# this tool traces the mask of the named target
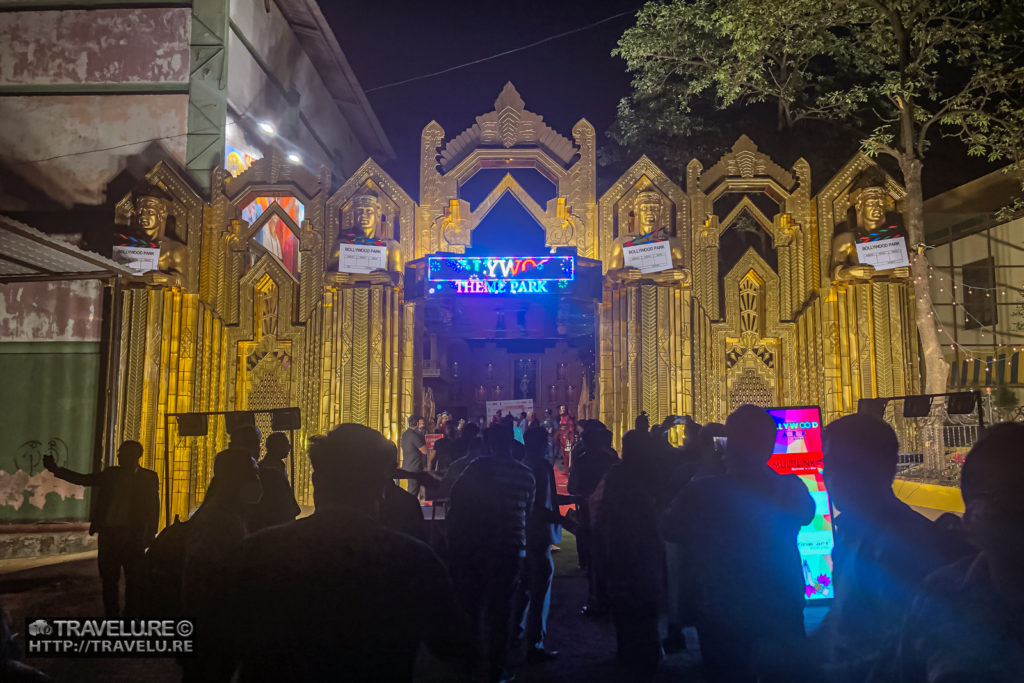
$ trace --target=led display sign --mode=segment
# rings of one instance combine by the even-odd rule
[[[566,287],[575,278],[575,259],[571,256],[525,256],[521,257],[463,256],[432,256],[427,258],[429,289],[430,293],[448,292],[462,294],[504,295],[549,293]]]
[[[812,522],[798,532],[797,543],[800,554],[805,584],[805,597],[810,600],[834,598],[832,554],[834,544],[831,509],[823,475],[822,435],[820,409],[815,407],[767,408],[777,424],[776,443],[768,465],[779,474],[796,474],[808,488],[815,505],[815,515]]]

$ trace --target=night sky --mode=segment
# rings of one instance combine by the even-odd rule
[[[492,110],[494,101],[506,82],[512,80],[529,110],[541,114],[548,125],[570,138],[573,124],[584,117],[596,127],[599,146],[607,143],[606,131],[614,119],[617,102],[631,91],[623,60],[609,56],[624,30],[633,24],[635,11],[643,5],[643,0],[521,0],[511,3],[452,0],[443,3],[379,1],[319,3],[364,90],[475,60],[592,23],[627,10],[634,11],[593,28],[507,56],[415,82],[368,93],[368,98],[395,150],[397,159],[384,162],[385,168],[415,199],[418,195],[418,147],[423,126],[437,119],[450,139],[474,123],[475,116]],[[961,144],[940,144],[930,151],[925,173],[925,195],[930,196],[984,174],[993,168],[982,161],[967,158]],[[739,125],[784,168],[796,160],[756,133],[757,111],[724,113],[722,117],[752,117],[750,125]],[[815,186],[829,178],[857,148],[855,139],[832,160],[828,151],[823,155],[833,167],[811,158]],[[608,186],[625,168],[598,168],[599,191]]]
[[[418,195],[418,149],[422,128],[433,119],[439,121],[449,139],[473,124],[476,116],[492,110],[494,101],[507,81],[512,81],[530,110],[542,115],[547,124],[570,138],[572,125],[585,117],[597,128],[599,145],[604,143],[604,132],[613,121],[618,100],[629,93],[629,78],[622,60],[609,56],[619,37],[634,21],[632,13],[596,27],[518,53],[406,85],[368,93],[368,97],[396,151],[397,159],[383,165],[414,198]],[[377,86],[453,66],[561,33],[643,5],[642,0],[609,0],[561,2],[553,0],[522,0],[512,3],[453,0],[446,2],[324,2],[320,4],[364,90]]]

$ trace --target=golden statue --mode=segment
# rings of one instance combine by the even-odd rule
[[[623,245],[638,238],[648,237],[650,241],[662,241],[667,238],[670,244],[674,269],[685,267],[685,254],[682,242],[678,237],[671,237],[668,228],[662,223],[663,201],[661,193],[651,187],[638,193],[634,199],[633,212],[635,219],[635,228],[620,236],[613,244],[609,262],[609,271],[624,268],[624,258]]]
[[[879,277],[907,278],[910,270],[905,266],[878,272],[874,266],[860,262],[856,246],[865,236],[874,235],[876,239],[903,236],[897,225],[889,225],[887,209],[891,200],[884,187],[877,185],[869,185],[853,190],[850,194],[851,205],[853,217],[837,233],[833,239],[832,248],[832,278],[836,281],[867,281]]]
[[[151,191],[144,191],[136,195],[131,209],[130,234],[160,248],[158,269],[137,277],[137,282],[154,285],[182,286],[187,266],[187,248],[185,244],[167,234],[167,221],[170,213],[167,200]]]
[[[343,217],[342,226],[352,226],[348,228],[343,227],[335,242],[328,270],[337,271],[339,264],[341,244],[377,244],[387,247],[387,272],[402,272],[402,256],[399,243],[395,240],[384,237],[380,229],[382,212],[380,198],[374,191],[367,191],[353,196],[350,209],[351,215]]]

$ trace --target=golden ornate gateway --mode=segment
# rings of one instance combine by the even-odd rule
[[[528,110],[510,83],[490,111],[453,138],[433,121],[422,131],[419,202],[414,200],[371,159],[337,188],[326,170],[314,175],[274,150],[236,178],[215,169],[211,197],[206,202],[167,164],[158,164],[138,189],[119,204],[119,221],[142,225],[150,239],[175,256],[175,271],[135,277],[121,293],[121,374],[116,390],[117,432],[111,441],[137,437],[145,446],[147,465],[164,472],[164,441],[170,438],[173,513],[186,514],[203,498],[215,453],[226,445],[222,426],[214,424],[208,437],[187,440],[163,429],[165,413],[301,407],[302,425],[296,436],[296,490],[301,502],[312,503],[306,441],[343,421],[361,422],[397,440],[408,416],[423,409],[422,294],[411,292],[408,278],[435,252],[461,254],[473,245],[474,231],[501,199],[511,196],[542,229],[546,246],[600,263],[603,283],[594,301],[596,367],[591,378],[598,415],[619,437],[642,409],[657,421],[671,414],[691,414],[698,422],[721,421],[737,404],[821,405],[826,421],[855,410],[858,398],[917,392],[919,372],[910,285],[901,272],[865,270],[848,249],[834,268],[832,245],[838,234],[851,241],[863,224],[860,197],[886,196],[892,209],[904,191],[864,156],[858,156],[812,196],[810,167],[803,159],[785,171],[743,137],[707,171],[696,159],[688,165],[684,189],[643,157],[601,196],[597,196],[594,128],[582,119],[565,138]],[[554,186],[554,196],[543,206],[507,172],[474,208],[462,195],[466,183],[483,169],[534,169]],[[623,250],[629,240],[658,231],[669,243],[672,265],[654,274],[624,267]],[[366,274],[338,273],[338,249],[367,240],[387,246],[387,267]],[[867,188],[866,171],[880,178]]]

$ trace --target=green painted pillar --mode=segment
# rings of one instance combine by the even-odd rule
[[[223,162],[227,116],[228,39],[229,23],[229,0],[193,0],[190,48],[190,64],[188,126],[186,154],[186,170],[192,181],[205,192],[209,192],[211,168]]]

